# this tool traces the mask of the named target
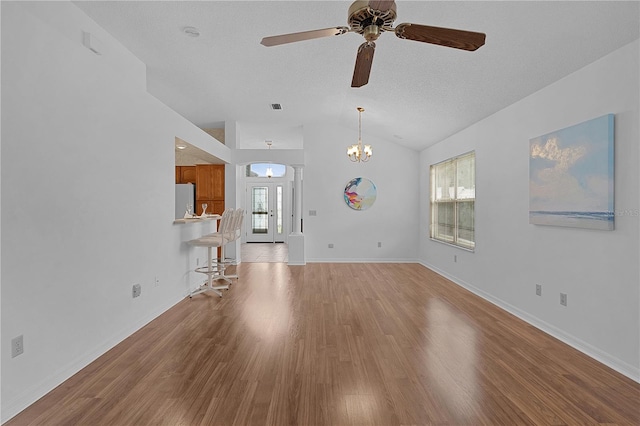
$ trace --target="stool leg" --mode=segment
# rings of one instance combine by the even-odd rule
[[[223,279],[230,284],[234,282],[230,279],[237,278],[239,277],[236,275],[226,275],[225,272],[226,268],[225,264],[226,260],[225,255],[225,248],[226,242],[223,240],[221,247],[221,258],[219,263],[220,271],[220,279]]]
[[[214,273],[219,274],[219,271],[214,271],[213,266],[212,252],[213,248],[211,246],[207,248],[208,261],[206,273],[207,275],[207,282],[205,287],[201,287],[198,289],[190,293],[189,298],[193,297],[194,295],[202,293],[206,291],[211,291],[221,297],[224,296],[220,290],[224,289],[228,289],[228,285],[218,286],[213,286],[214,277]],[[224,277],[219,277],[215,279],[223,278]]]
[[[228,285],[217,286],[213,286],[214,277],[213,262],[213,247],[208,247],[208,285],[209,289],[217,294],[222,298],[222,292],[218,290],[224,289],[228,289]],[[216,263],[216,272],[215,270],[216,275],[215,280],[220,279],[225,279],[223,275],[224,270],[220,270],[219,266]]]
[[[221,252],[222,261],[223,263],[227,261],[224,254],[224,248],[225,246],[223,244]],[[226,275],[225,273],[225,277],[231,279],[237,279],[239,275],[235,274],[231,275]]]
[[[212,247],[208,247],[208,274],[208,285],[211,289],[213,286],[213,275],[212,254]]]

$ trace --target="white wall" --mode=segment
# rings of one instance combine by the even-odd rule
[[[636,380],[640,380],[639,237],[639,113],[639,45],[636,41],[426,150],[421,153],[420,258],[426,265]],[[528,225],[528,151],[529,139],[609,113],[615,113],[615,232]],[[429,240],[428,171],[431,164],[470,150],[476,150],[477,197],[476,206],[476,251],[471,253]],[[559,292],[568,293],[568,307],[559,305]],[[535,296],[535,284],[543,284],[543,297]]]
[[[2,422],[8,419],[185,296],[198,279],[192,271],[198,258],[204,259],[204,255],[184,242],[211,230],[207,225],[174,225],[174,140],[176,136],[229,162],[231,151],[145,92],[145,66],[69,2],[20,3],[2,2],[2,113],[1,248],[2,252],[1,303]],[[82,30],[92,32],[106,48],[101,57],[82,46]],[[10,339],[23,334],[25,353],[13,359],[10,355]],[[142,295],[134,300],[131,294],[133,283],[142,284]],[[155,287],[155,276],[161,283]]]
[[[346,155],[347,145],[357,142],[357,132],[338,126],[328,126],[324,124],[307,124],[304,128],[305,166],[303,172],[303,212],[306,262],[380,261],[416,261],[418,245],[418,180],[418,166],[419,156],[417,152],[374,137],[363,132],[363,142],[372,145],[373,157],[368,163],[352,163]],[[345,185],[356,176],[371,179],[377,187],[377,199],[370,209],[360,211],[353,210],[345,204],[343,196]],[[309,210],[315,210],[318,216],[309,216]],[[334,244],[334,248],[328,249],[328,243]],[[382,242],[382,247],[378,249],[377,242]]]
[[[415,196],[418,191],[418,153],[363,133],[363,138],[367,144],[373,145],[374,155],[369,163],[353,163],[346,157],[346,149],[358,135],[353,130],[326,123],[304,125],[304,150],[265,149],[241,149],[233,151],[234,163],[239,164],[268,160],[283,164],[294,164],[303,165],[303,208],[302,217],[304,221],[305,261],[310,262],[361,262],[365,261],[382,262],[408,262],[417,260],[418,242],[416,230],[418,226],[418,202]],[[352,210],[344,203],[343,192],[348,181],[359,176],[369,178],[377,185],[378,197],[370,209],[363,211]],[[248,179],[240,178],[236,181],[243,189]],[[316,216],[309,216],[309,210],[316,210]],[[334,248],[328,249],[328,243],[334,244]],[[378,242],[382,242],[382,247],[378,248]],[[288,179],[294,179],[292,172]]]

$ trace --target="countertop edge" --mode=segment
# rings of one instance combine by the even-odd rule
[[[173,220],[173,224],[178,224],[197,223],[201,223],[213,220],[218,220],[222,217],[219,215],[209,215],[205,217],[184,218],[178,219]]]

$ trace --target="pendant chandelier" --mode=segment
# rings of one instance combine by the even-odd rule
[[[372,156],[372,149],[370,145],[364,145],[364,147],[362,143],[361,130],[361,113],[365,110],[361,107],[357,107],[359,114],[359,122],[358,143],[350,146],[347,149],[347,155],[352,162],[367,162]]]
[[[266,173],[267,178],[272,178],[273,176],[273,171],[272,167],[268,167],[267,166]],[[272,143],[271,141],[266,141],[269,151],[270,151]],[[272,164],[268,165],[270,166]]]

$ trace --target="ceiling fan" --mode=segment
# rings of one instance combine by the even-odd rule
[[[375,41],[384,31],[393,31],[399,38],[440,45],[464,50],[473,51],[484,45],[486,35],[482,33],[407,23],[401,23],[393,29],[392,25],[396,18],[396,6],[394,0],[356,0],[350,7],[348,13],[348,27],[344,26],[266,37],[262,39],[261,44],[268,47],[295,42],[344,34],[348,32],[354,32],[362,35],[366,40],[358,49],[351,87],[361,87],[368,83],[375,47]]]

